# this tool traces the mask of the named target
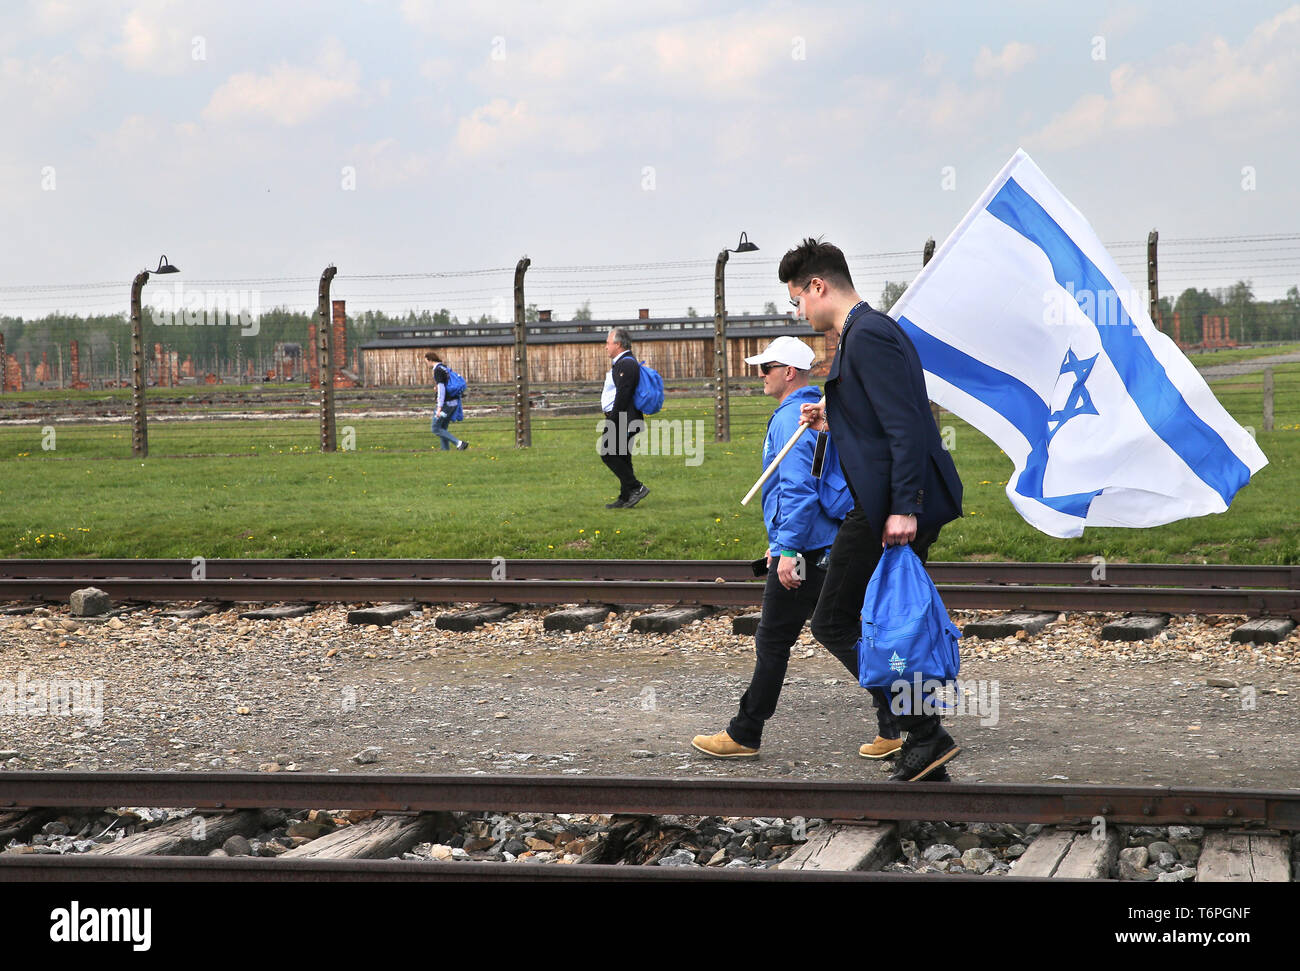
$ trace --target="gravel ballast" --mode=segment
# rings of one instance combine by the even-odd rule
[[[358,605],[329,605],[300,618],[242,621],[233,610],[194,619],[162,617],[160,609],[136,610],[90,624],[57,609],[0,618],[0,767],[11,768],[580,774],[883,779],[892,765],[859,759],[856,747],[874,736],[875,720],[865,691],[805,632],[793,650],[785,688],[758,759],[710,760],[689,748],[692,735],[724,729],[753,670],[753,639],[731,633],[732,613],[718,613],[668,635],[628,631],[636,612],[608,615],[603,623],[576,633],[543,630],[544,610],[526,610],[471,632],[439,631],[428,608],[386,627],[348,625],[345,615]],[[1300,763],[1292,742],[1300,727],[1300,632],[1275,645],[1232,644],[1230,636],[1243,617],[1177,617],[1149,641],[1104,642],[1097,635],[1112,614],[1067,614],[1035,634],[992,640],[962,639],[961,706],[944,724],[964,748],[949,770],[957,781],[1196,785],[1283,788],[1300,786]],[[75,682],[62,707],[48,702],[55,681]],[[996,612],[954,612],[958,625]],[[25,709],[16,700],[20,684],[29,700]],[[46,690],[44,710],[30,700]]]

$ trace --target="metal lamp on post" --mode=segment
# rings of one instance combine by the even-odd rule
[[[715,441],[726,442],[730,440],[729,416],[729,402],[727,382],[729,369],[727,355],[725,297],[724,277],[726,264],[730,253],[744,253],[758,251],[759,247],[748,240],[746,232],[742,232],[736,249],[723,249],[718,255],[715,270],[715,342],[714,346],[715,366]]]
[[[152,271],[142,270],[134,277],[131,293],[132,357],[133,382],[132,401],[132,455],[143,459],[148,453],[147,428],[145,406],[145,363],[141,303],[141,292]],[[178,268],[168,262],[164,254],[153,274],[167,274],[179,272]]]

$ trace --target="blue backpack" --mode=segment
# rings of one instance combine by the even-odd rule
[[[448,374],[444,399],[444,404],[448,412],[449,421],[456,422],[463,420],[464,414],[461,400],[466,392],[466,380],[447,365],[441,364]]]
[[[854,500],[842,471],[833,440],[828,436],[825,455],[823,461],[822,472],[817,485],[820,503],[828,516],[836,520],[843,520],[854,505]]]
[[[446,400],[456,399],[460,400],[466,392],[466,380],[454,370],[447,366],[448,375],[448,379],[446,383]]]
[[[662,409],[664,402],[664,391],[662,379],[658,372],[643,362],[640,362],[640,374],[632,405],[644,415],[655,414]]]
[[[955,678],[961,668],[957,643],[960,633],[952,622],[933,583],[916,553],[907,544],[887,547],[868,584],[861,615],[862,635],[858,645],[859,682],[863,687],[892,689],[901,681],[908,688],[928,681],[946,683]],[[899,712],[896,697],[893,702],[897,714],[912,713],[912,702],[923,692],[902,690],[896,693],[904,699]]]

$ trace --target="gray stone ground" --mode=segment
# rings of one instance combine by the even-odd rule
[[[719,615],[667,636],[627,633],[627,613],[578,635],[544,634],[539,611],[525,612],[469,635],[437,631],[431,615],[404,620],[394,628],[350,628],[341,605],[291,620],[243,622],[232,611],[196,621],[173,621],[148,610],[94,625],[66,616],[0,617],[0,767],[37,768],[564,774],[883,779],[889,768],[857,757],[857,746],[875,733],[867,696],[806,632],[794,650],[786,688],[758,758],[723,762],[704,758],[689,747],[691,736],[724,728],[752,670],[752,639],[731,635],[729,615]],[[946,722],[964,749],[951,771],[958,781],[1193,785],[1275,788],[1300,787],[1300,633],[1273,648],[1232,645],[1228,636],[1240,618],[1181,618],[1154,641],[1110,645],[1095,638],[1107,615],[1070,615],[1029,638],[962,642],[966,710]],[[29,699],[56,678],[86,684],[86,694],[67,694],[62,714],[5,708],[5,686],[25,684]],[[350,758],[370,746],[375,761],[361,765]]]

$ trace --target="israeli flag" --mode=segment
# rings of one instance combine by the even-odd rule
[[[1149,319],[1145,297],[1132,288],[1084,218],[1021,149],[1009,162],[890,311],[915,344],[925,370],[929,397],[988,435],[1015,463],[1005,493],[1027,522],[1051,536],[1078,537],[1086,526],[1148,527],[1225,510],[1236,494],[1268,461],[1251,436],[1228,415],[1188,359]]]

